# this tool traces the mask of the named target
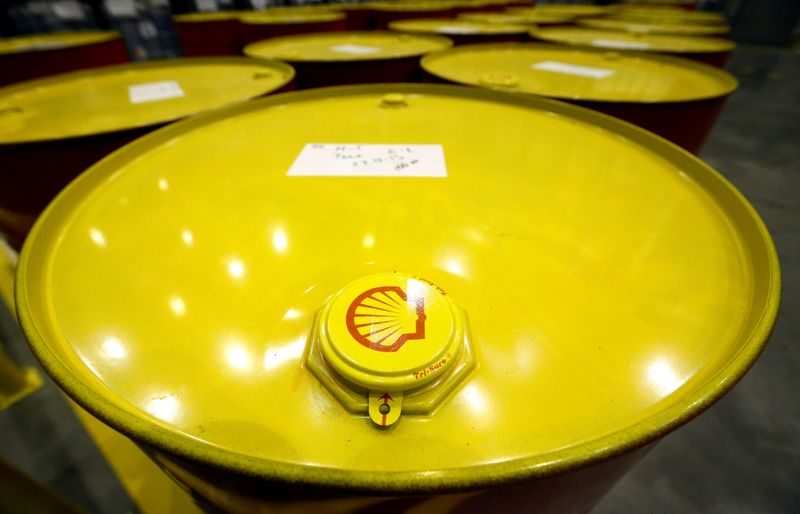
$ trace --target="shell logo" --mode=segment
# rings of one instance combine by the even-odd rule
[[[346,325],[351,336],[360,344],[373,350],[384,352],[396,352],[409,340],[425,339],[425,322],[424,299],[420,296],[409,301],[405,291],[399,286],[381,286],[364,291],[351,302],[346,314]]]

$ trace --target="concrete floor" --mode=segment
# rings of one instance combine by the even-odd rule
[[[595,514],[650,513],[766,513],[800,513],[800,358],[798,310],[800,303],[800,54],[787,50],[746,47],[736,50],[728,67],[741,81],[741,89],[731,98],[701,156],[736,185],[754,205],[772,232],[781,258],[784,285],[782,311],[772,339],[757,364],[735,389],[700,417],[666,438],[596,507]],[[49,382],[44,390],[0,415],[0,455],[95,513],[133,513],[138,511],[53,384]],[[18,361],[29,364],[33,361],[9,313],[0,311],[0,339]]]

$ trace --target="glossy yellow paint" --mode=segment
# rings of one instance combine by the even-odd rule
[[[578,27],[554,27],[533,29],[530,34],[538,39],[554,43],[601,48],[677,53],[696,53],[725,52],[732,51],[735,47],[735,43],[731,40],[709,37],[702,37],[680,36],[660,34],[634,33],[606,30],[596,30]]]
[[[274,38],[249,44],[243,50],[246,55],[256,58],[273,58],[293,62],[354,61],[398,58],[415,56],[449,48],[452,44],[451,40],[440,36],[400,34],[388,31],[368,31],[362,32],[351,31],[347,32],[306,34]]]
[[[628,20],[637,22],[656,23],[687,24],[700,24],[725,25],[726,21],[724,17],[718,13],[699,11],[688,11],[684,10],[661,12],[663,11],[648,12],[640,10],[627,10],[623,9],[613,15],[614,19]]]
[[[568,24],[572,22],[572,17],[554,14],[540,13],[521,14],[488,12],[472,12],[459,14],[456,19],[493,24],[534,25]]]
[[[523,25],[517,25],[493,23],[485,23],[461,19],[457,20],[439,19],[410,19],[391,22],[389,28],[395,31],[407,33],[423,34],[459,35],[472,34],[495,35],[506,34],[525,34],[530,28]]]
[[[0,143],[16,143],[59,139],[128,129],[162,123],[234,102],[247,100],[276,90],[290,82],[294,76],[292,68],[284,63],[242,58],[189,58],[179,60],[155,61],[76,72],[0,88],[0,110],[7,112],[0,119]],[[176,82],[179,90],[168,89],[163,97],[144,101],[129,88],[146,87],[165,82]]]
[[[120,38],[118,33],[110,31],[78,31],[76,32],[69,32],[0,38],[0,54],[18,53],[49,50],[59,48],[79,46],[98,43]]]
[[[215,11],[213,12],[198,12],[176,15],[172,18],[177,22],[186,23],[199,23],[213,21],[218,21],[235,20],[239,18],[242,13],[237,11]]]
[[[540,44],[495,44],[491,45],[469,45],[431,54],[423,58],[422,65],[427,72],[447,80],[464,84],[510,89],[564,99],[623,102],[674,102],[719,97],[730,93],[738,86],[735,78],[722,70],[680,59],[631,53]]]
[[[26,241],[18,271],[16,297],[22,325],[38,357],[63,388],[82,405],[118,429],[165,452],[251,475],[392,492],[482,484],[548,474],[635,448],[690,419],[729,388],[750,366],[765,342],[777,314],[780,280],[775,250],[759,217],[732,186],[698,159],[637,128],[587,110],[533,96],[509,95],[472,88],[398,84],[319,90],[276,96],[194,117],[136,141],[81,175],[49,206]],[[479,368],[430,416],[405,416],[387,433],[344,409],[302,365],[314,319],[336,292],[366,275],[401,271],[437,284],[467,314]],[[442,145],[447,177],[286,176],[304,145],[322,143]],[[403,95],[404,102],[385,103],[388,94]],[[500,121],[503,131],[485,130]]]
[[[129,439],[101,422],[74,402],[68,401],[70,406],[89,435],[101,452],[125,490],[143,514],[163,514],[167,513],[186,514],[202,514],[200,508],[196,506],[188,492],[167,475]]]
[[[531,15],[546,14],[574,18],[603,16],[611,12],[610,8],[603,6],[587,5],[575,4],[571,5],[567,4],[544,4],[534,7],[510,7],[505,11],[510,14],[527,14]]]
[[[706,25],[696,25],[673,23],[652,23],[627,21],[618,19],[607,19],[593,19],[577,20],[579,25],[594,29],[609,30],[658,34],[683,35],[702,36],[727,34],[729,30],[728,26]]]
[[[422,1],[418,2],[400,1],[395,2],[376,2],[372,4],[372,9],[376,11],[393,12],[417,12],[424,11],[428,12],[439,11],[445,11],[453,8],[449,2],[434,2]]]
[[[16,251],[10,247],[0,233],[0,299],[8,310],[15,316],[15,306],[13,298],[14,278],[18,256]]]
[[[266,10],[264,11],[250,12],[240,16],[240,20],[243,24],[256,25],[271,25],[292,24],[311,23],[330,22],[342,20],[346,18],[345,14],[340,12],[323,10],[317,11],[278,11]]]

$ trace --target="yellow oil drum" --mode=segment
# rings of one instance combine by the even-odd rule
[[[212,510],[235,513],[585,513],[662,436],[698,415],[738,382],[762,350],[776,319],[781,284],[777,256],[766,227],[742,195],[707,164],[645,131],[590,110],[539,97],[444,85],[387,84],[320,89],[278,95],[203,114],[146,136],[92,167],[59,195],[36,224],[23,249],[16,278],[17,309],[25,335],[48,374],[88,412],[134,440]]]
[[[250,43],[271,38],[291,35],[324,32],[341,32],[347,30],[347,17],[344,13],[335,11],[326,11],[288,12],[271,9],[252,13],[243,14],[240,18],[243,28],[243,35],[245,43]]]
[[[424,54],[449,48],[452,44],[451,40],[442,36],[402,34],[388,31],[367,31],[363,32],[325,33],[289,36],[253,43],[245,47],[244,51],[249,57],[277,59],[288,62],[297,70],[296,85],[298,89],[348,84],[391,82],[413,82],[421,79],[420,59]]]
[[[388,28],[397,32],[411,34],[422,34],[441,35],[450,38],[455,45],[475,43],[523,41],[528,39],[529,27],[522,25],[507,25],[496,23],[484,23],[465,20],[435,19],[410,19],[391,22]]]
[[[221,12],[201,12],[178,15],[174,17],[174,23],[184,55],[192,57],[199,56],[213,56],[240,55],[243,42],[242,28],[239,22],[240,13],[233,11]]]
[[[454,14],[452,6],[449,2],[421,2],[400,1],[396,2],[390,2],[374,3],[372,8],[374,17],[375,28],[381,30],[388,29],[390,22],[403,19],[428,18],[450,18]]]
[[[131,140],[166,124],[202,111],[264,95],[291,86],[294,70],[285,63],[232,57],[228,58],[193,58],[122,65],[60,75],[0,88],[0,232],[5,232],[13,246],[19,247],[34,220],[51,199],[71,180],[95,162]]]
[[[532,12],[523,14],[517,14],[502,12],[469,12],[471,13],[460,14],[456,17],[462,20],[475,22],[496,24],[509,25],[544,26],[571,26],[574,22],[574,18],[569,16],[563,15]]]
[[[676,23],[652,23],[628,21],[621,19],[614,19],[606,18],[604,19],[586,19],[578,20],[578,25],[593,29],[606,30],[612,30],[637,33],[692,36],[718,36],[726,34],[730,31],[728,25],[696,25]]]
[[[467,45],[429,55],[422,59],[422,66],[429,79],[514,92],[540,95],[571,102],[615,116],[649,130],[694,153],[698,153],[714,124],[727,98],[738,86],[736,79],[723,70],[690,60],[668,56],[532,43]]]
[[[118,33],[107,31],[82,31],[4,38],[0,38],[0,86],[66,72],[127,62],[129,58],[122,40]]]
[[[724,68],[730,54],[735,47],[735,43],[731,40],[709,37],[680,36],[600,30],[577,27],[560,27],[556,28],[539,28],[531,30],[530,34],[533,40],[544,42],[587,47],[602,48],[612,50],[650,52],[669,54]]]
[[[614,12],[612,8],[607,6],[603,6],[580,4],[544,4],[536,7],[516,7],[508,8],[505,12],[519,14],[527,14],[540,13],[573,18],[590,18],[601,17]]]

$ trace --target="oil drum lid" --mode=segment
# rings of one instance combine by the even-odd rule
[[[535,29],[531,31],[531,35],[538,39],[556,43],[612,49],[633,50],[675,53],[703,53],[730,52],[735,46],[734,42],[726,39],[707,37],[680,36],[660,34],[636,33],[606,30],[594,30],[586,28],[559,27]]]
[[[698,25],[674,23],[652,23],[633,21],[628,21],[621,19],[588,19],[584,20],[577,20],[579,25],[595,29],[660,34],[687,35],[703,36],[710,35],[722,35],[729,33],[729,28],[724,25],[720,26],[716,25]]]
[[[728,182],[697,158],[640,129],[588,110],[543,98],[454,86],[396,84],[332,88],[268,97],[193,117],[145,136],[92,167],[67,187],[39,218],[22,251],[15,289],[23,329],[46,370],[83,406],[122,432],[171,454],[251,475],[388,492],[438,490],[552,473],[643,444],[691,418],[734,384],[757,357],[775,320],[779,291],[778,259],[766,229],[751,206]]]
[[[293,62],[326,62],[380,60],[418,56],[435,51],[446,49],[452,46],[452,41],[445,37],[432,35],[410,35],[387,31],[362,31],[305,34],[279,37],[249,44],[243,49],[246,55],[256,58],[273,58]]]
[[[485,23],[522,25],[570,24],[574,17],[564,15],[533,12],[523,14],[513,13],[483,12],[468,12],[457,15],[457,19]]]
[[[309,10],[291,11],[277,10],[273,13],[272,9],[250,13],[242,14],[240,18],[241,23],[253,25],[273,25],[294,24],[319,23],[340,21],[346,19],[346,14],[341,12],[325,10]]]
[[[293,79],[294,71],[288,64],[278,62],[243,58],[196,58],[121,65],[65,74],[0,88],[0,144],[17,143],[72,138],[161,124],[205,110],[263,95],[282,87]]]
[[[460,19],[456,20],[442,19],[409,19],[393,21],[389,25],[389,29],[401,32],[449,35],[493,35],[516,34],[526,34],[530,28],[522,25],[517,25],[479,22]]]
[[[118,33],[111,31],[79,31],[77,32],[69,32],[46,34],[0,38],[0,55],[5,54],[33,52],[94,44],[121,38]]]
[[[428,55],[421,60],[423,69],[434,76],[457,83],[536,94],[563,99],[609,102],[673,102],[697,100],[725,96],[735,90],[737,82],[733,76],[723,70],[684,59],[646,54],[540,44],[496,44],[466,45]]]

